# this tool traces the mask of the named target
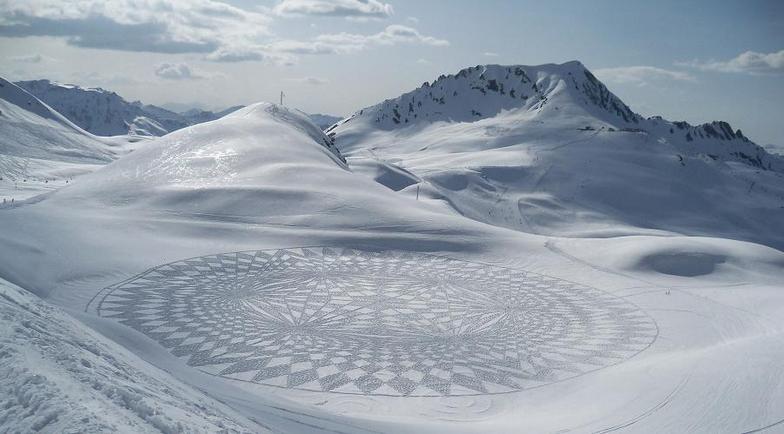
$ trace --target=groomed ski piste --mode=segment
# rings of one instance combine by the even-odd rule
[[[0,431],[261,432],[776,432],[784,428],[784,318],[781,159],[740,138],[726,139],[716,153],[697,127],[684,126],[677,140],[665,120],[636,120],[599,84],[593,85],[610,112],[576,103],[566,87],[587,88],[568,79],[582,68],[581,64],[519,67],[517,96],[537,82],[537,103],[478,98],[512,98],[499,77],[482,91],[466,85],[446,92],[476,93],[453,114],[423,123],[374,122],[381,108],[368,108],[323,134],[302,112],[273,104],[257,103],[217,120],[189,127],[147,142],[63,186],[0,208]],[[472,69],[463,78],[482,80]]]

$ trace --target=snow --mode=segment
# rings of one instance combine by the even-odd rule
[[[0,197],[8,202],[12,199],[21,200],[65,185],[79,175],[90,172],[132,150],[140,139],[125,137],[104,138],[95,136],[83,130],[30,94],[12,83],[0,78],[0,179]]]
[[[44,102],[85,130],[99,136],[117,136],[124,135],[147,136],[161,136],[186,126],[217,119],[242,107],[240,106],[231,107],[219,112],[199,110],[190,110],[183,113],[177,113],[152,105],[146,105],[139,102],[129,102],[116,93],[100,88],[83,88],[79,86],[52,82],[48,80],[19,81],[16,84]]]
[[[466,82],[426,100],[439,82],[399,100],[425,101],[416,116],[434,119],[394,123],[394,102],[368,108],[324,133],[302,112],[263,102],[140,144],[138,149],[52,190],[0,211],[0,315],[2,412],[0,430],[98,431],[465,432],[774,432],[782,426],[784,402],[784,318],[781,160],[719,123],[696,127],[637,116],[574,63],[520,68],[531,81],[504,82],[507,67],[473,68],[457,79]],[[510,100],[509,89],[530,90],[535,101]],[[466,95],[457,108],[447,96]],[[475,88],[486,70],[484,93]]]
[[[781,248],[784,243],[784,158],[770,154],[721,121],[698,126],[635,115],[576,61],[560,65],[475,67],[445,77],[402,96],[365,109],[327,131],[354,166],[391,163],[423,179],[420,188],[431,200],[446,202],[458,214],[484,222],[525,232],[554,235],[591,236],[656,230],[695,235],[711,235],[754,241]]]
[[[252,423],[194,389],[173,380],[163,372],[147,364],[62,311],[47,304],[23,289],[0,280],[0,396],[0,405],[4,409],[0,418],[0,429],[4,432],[98,432],[119,431],[176,433],[187,430],[192,432],[243,431]]]

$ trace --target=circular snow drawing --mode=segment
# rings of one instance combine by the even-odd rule
[[[154,268],[138,276],[107,289],[96,307],[101,316],[115,319],[151,337],[192,366],[217,376],[280,387],[344,393],[403,396],[450,396],[513,392],[561,380],[623,361],[650,346],[657,333],[655,322],[637,307],[603,291],[535,273],[429,255],[395,251],[375,252],[328,248],[299,248],[231,253],[188,259]]]

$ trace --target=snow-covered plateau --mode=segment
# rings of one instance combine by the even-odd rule
[[[19,86],[0,80],[0,267],[0,432],[651,432],[781,432],[784,425],[784,157],[769,153],[723,121],[696,126],[637,115],[577,61],[558,65],[471,67],[359,112],[323,131],[304,112],[263,102],[154,138],[94,136]]]

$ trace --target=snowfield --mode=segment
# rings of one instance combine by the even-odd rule
[[[638,117],[575,61],[562,65],[472,68],[358,113],[323,133],[303,112],[260,102],[213,121],[194,125],[150,141],[59,188],[0,208],[0,431],[263,432],[776,432],[784,428],[784,253],[782,160],[722,123],[694,126]]]

